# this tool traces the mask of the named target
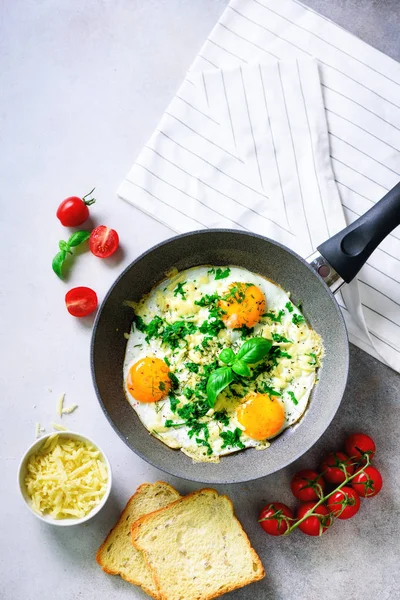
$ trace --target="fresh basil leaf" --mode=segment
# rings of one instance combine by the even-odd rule
[[[241,347],[236,357],[238,361],[239,360],[243,360],[246,364],[254,364],[260,361],[267,355],[270,350],[272,346],[272,342],[262,337],[255,337],[246,341]]]
[[[230,348],[224,348],[219,355],[219,359],[224,363],[228,364],[232,363],[235,359],[235,355],[232,349]]]
[[[74,247],[79,245],[90,238],[90,231],[81,230],[81,231],[74,232],[70,237],[67,243],[69,247]]]
[[[233,371],[239,375],[243,377],[250,377],[251,375],[251,371],[250,369],[244,360],[237,360],[237,361],[233,363],[232,368]]]
[[[68,243],[63,240],[60,240],[59,243],[59,247],[60,251],[69,252],[71,255],[72,253],[68,244]]]
[[[216,400],[218,396],[233,380],[233,373],[231,367],[221,367],[212,372],[207,382],[206,391],[208,404],[211,408],[214,407]]]
[[[66,257],[66,253],[63,249],[61,251],[57,253],[52,262],[52,269],[61,280],[63,278],[62,273],[62,266],[64,261]]]

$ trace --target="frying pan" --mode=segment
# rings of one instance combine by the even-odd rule
[[[123,441],[142,458],[156,467],[176,476],[205,483],[238,483],[266,476],[290,464],[309,449],[325,431],[339,407],[347,381],[349,358],[348,338],[343,318],[333,294],[345,283],[351,281],[377,246],[400,222],[400,183],[359,219],[321,245],[313,256],[305,260],[289,249],[274,241],[258,235],[236,230],[214,229],[197,231],[172,238],[150,249],[129,265],[112,286],[105,298],[95,321],[91,347],[91,367],[94,384],[99,401],[107,418]],[[304,317],[323,338],[325,355],[319,374],[319,381],[312,391],[309,407],[300,422],[285,431],[264,451],[249,449],[223,457],[219,464],[194,462],[181,452],[170,448],[149,434],[126,399],[123,390],[123,366],[126,343],[123,333],[130,330],[133,317],[132,310],[123,304],[127,299],[137,301],[165,277],[165,273],[174,266],[180,271],[194,266],[211,264],[240,266],[271,279],[290,292],[294,303],[302,302]]]

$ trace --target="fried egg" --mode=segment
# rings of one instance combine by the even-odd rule
[[[195,460],[218,462],[220,456],[252,447],[262,450],[269,447],[271,440],[300,419],[306,410],[323,354],[323,345],[320,336],[309,327],[299,308],[292,303],[290,295],[274,282],[240,267],[220,267],[200,266],[177,273],[176,269],[137,303],[127,302],[136,311],[127,344],[123,373],[126,397],[148,431],[170,447],[180,449]],[[263,358],[232,373],[232,368],[221,360],[221,352],[228,349],[234,358],[247,340],[260,337],[271,341],[272,347]],[[218,394],[213,407],[208,400],[206,388],[210,374],[221,367],[230,372],[231,382]]]

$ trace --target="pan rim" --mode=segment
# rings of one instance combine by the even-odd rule
[[[265,236],[251,232],[225,228],[212,228],[192,231],[172,236],[152,246],[143,252],[128,265],[123,270],[115,280],[108,290],[97,312],[93,327],[90,346],[90,365],[92,380],[96,395],[102,410],[108,421],[121,440],[127,445],[129,449],[146,462],[156,468],[170,475],[189,481],[201,483],[211,483],[215,485],[228,484],[238,484],[257,480],[272,474],[288,466],[298,459],[316,443],[330,425],[341,403],[348,379],[349,369],[349,342],[346,324],[338,303],[333,294],[323,279],[312,267],[308,262],[294,251],[283,244]],[[327,419],[325,427],[318,437],[304,447],[290,459],[285,461],[279,466],[271,470],[266,474],[247,477],[243,472],[240,476],[240,480],[222,479],[216,481],[205,476],[187,476],[170,469],[166,466],[161,466],[137,449],[132,447],[114,422],[104,404],[98,387],[95,373],[94,354],[96,334],[103,309],[113,291],[120,281],[130,270],[134,265],[154,251],[176,240],[205,234],[233,234],[248,237],[257,238],[280,248],[290,254],[306,267],[322,285],[334,305],[336,313],[346,340],[345,349],[345,370],[341,378],[342,384],[338,394],[338,400]],[[249,448],[247,452],[253,450]]]

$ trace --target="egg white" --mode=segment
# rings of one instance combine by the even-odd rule
[[[323,354],[322,340],[305,322],[297,325],[292,322],[293,315],[301,315],[300,310],[290,301],[290,297],[281,287],[261,276],[240,267],[231,266],[228,277],[216,280],[210,266],[200,266],[178,273],[172,273],[137,304],[133,305],[136,313],[148,324],[156,314],[171,323],[175,321],[188,319],[199,326],[209,317],[208,308],[193,304],[207,294],[225,295],[230,284],[237,282],[252,283],[261,289],[266,298],[267,312],[285,311],[280,323],[264,318],[254,328],[253,336],[263,336],[271,340],[272,334],[278,334],[288,339],[290,343],[273,343],[289,354],[291,358],[281,358],[277,366],[266,376],[267,384],[281,394],[279,398],[284,407],[285,415],[284,425],[277,435],[300,419],[306,410],[311,391],[316,381],[317,369]],[[216,405],[206,416],[211,418],[215,411],[227,410],[231,421],[227,427],[212,419],[209,423],[209,442],[213,452],[212,456],[207,456],[205,447],[197,445],[195,437],[189,438],[187,426],[167,428],[164,424],[167,419],[178,423],[182,421],[171,409],[169,398],[153,403],[138,402],[128,391],[126,383],[130,367],[145,356],[152,356],[170,361],[170,370],[177,375],[183,386],[193,384],[197,377],[184,366],[184,362],[193,362],[200,365],[207,364],[216,358],[222,350],[212,343],[203,356],[194,349],[201,342],[204,336],[198,332],[187,337],[188,345],[174,352],[157,338],[145,341],[146,334],[133,325],[127,344],[123,373],[125,392],[128,400],[149,432],[172,448],[179,448],[195,460],[218,462],[219,456],[240,450],[232,447],[221,448],[224,442],[219,433],[233,430],[237,427],[243,431],[243,427],[236,418],[236,408],[244,399],[227,397],[225,390],[219,395]],[[217,340],[224,346],[231,346],[236,353],[243,342],[240,331],[225,329],[219,332]],[[240,439],[245,446],[263,449],[270,445],[269,441],[256,441],[243,432]],[[178,283],[184,283],[185,299],[178,293],[174,295]],[[182,395],[177,396],[184,404],[189,401]],[[293,400],[288,391],[293,393],[297,404]],[[287,310],[288,303],[292,310]]]

